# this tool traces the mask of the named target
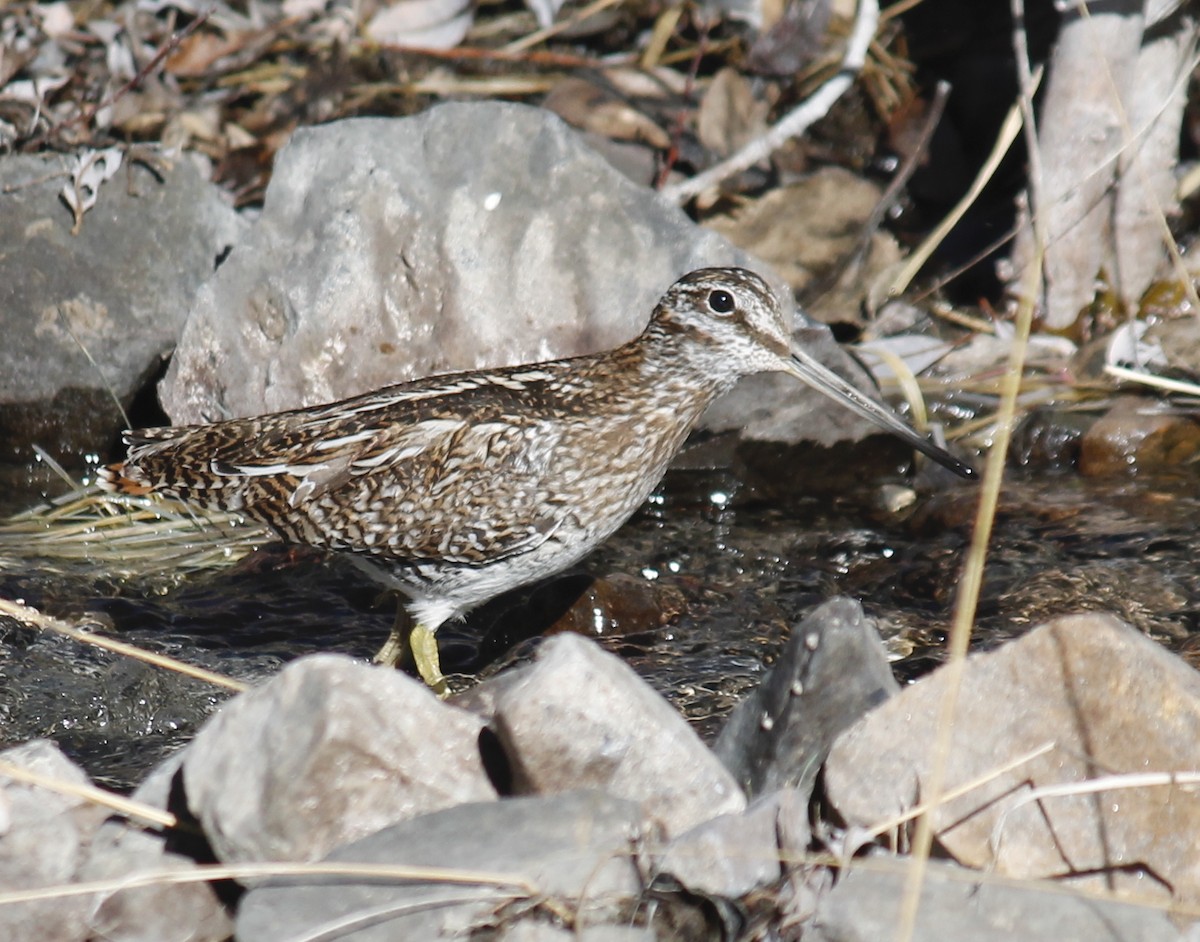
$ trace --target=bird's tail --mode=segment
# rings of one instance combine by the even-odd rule
[[[149,494],[153,489],[149,483],[139,477],[136,468],[130,468],[125,461],[102,467],[99,472],[97,481],[102,490],[112,493],[118,493],[137,496]]]

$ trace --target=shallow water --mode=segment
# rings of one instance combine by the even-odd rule
[[[841,593],[859,598],[878,623],[901,679],[913,678],[935,665],[949,620],[978,490],[939,479],[907,510],[892,513],[883,506],[905,483],[899,476],[862,481],[852,488],[799,493],[785,482],[710,470],[671,472],[656,497],[586,563],[586,572],[618,581],[617,597],[638,599],[615,610],[584,599],[580,622],[681,708],[706,738],[715,734],[724,715],[773,659],[796,621],[822,600]],[[1200,518],[1194,475],[1165,480],[1089,481],[1066,475],[1010,481],[1005,489],[975,633],[975,646],[989,647],[1057,613],[1090,608],[1114,611],[1168,646],[1190,655],[1196,631],[1200,576],[1195,569]],[[19,598],[50,615],[87,618],[106,633],[248,682],[266,678],[292,657],[326,649],[366,658],[380,645],[392,622],[393,604],[343,560],[267,547],[231,568],[188,576],[120,581],[90,565],[0,557],[0,597]],[[207,685],[0,619],[0,745],[45,735],[56,740],[102,784],[125,789],[187,739],[226,695]],[[465,622],[439,632],[445,668],[487,674],[533,653],[537,637],[589,580],[577,575],[488,605]]]

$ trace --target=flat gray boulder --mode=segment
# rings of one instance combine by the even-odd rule
[[[1169,774],[1200,769],[1200,674],[1181,659],[1110,615],[1086,614],[1053,619],[1018,640],[968,659],[958,699],[944,780],[947,792],[974,782],[977,786],[937,806],[932,815],[938,842],[960,863],[1005,877],[1058,880],[1064,884],[1195,906],[1200,900],[1200,798],[1192,788],[1172,785]],[[824,769],[827,798],[846,823],[871,828],[926,800],[937,723],[947,675],[943,668],[904,689],[838,737]]]
[[[347,942],[388,942],[400,939],[466,939],[492,925],[545,918],[528,901],[527,885],[577,914],[579,925],[627,921],[642,889],[633,855],[644,828],[636,805],[594,792],[461,805],[390,827],[331,853],[328,861],[448,869],[447,880],[430,873],[423,879],[324,877],[275,878],[258,884],[240,902],[237,923],[238,942],[274,942],[313,937],[337,927],[336,937]],[[490,882],[472,883],[471,874],[486,875]]]

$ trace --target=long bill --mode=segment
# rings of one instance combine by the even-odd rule
[[[975,470],[912,429],[886,407],[873,400],[808,354],[801,350],[793,349],[790,357],[781,357],[781,366],[783,370],[857,414],[896,436],[909,445],[963,478],[976,478]]]

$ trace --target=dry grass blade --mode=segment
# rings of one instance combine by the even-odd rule
[[[1037,748],[1019,756],[993,769],[988,772],[943,793],[937,803],[930,801],[922,802],[903,813],[878,824],[871,828],[870,833],[876,838],[908,822],[926,814],[937,807],[969,793],[1021,766],[1051,751],[1055,744],[1047,741]]]
[[[78,798],[110,809],[120,815],[152,826],[168,828],[175,827],[178,821],[173,814],[143,803],[132,800],[92,785],[65,781],[41,775],[31,770],[0,760],[0,777],[6,777],[14,781],[46,789],[55,793]]]
[[[917,378],[903,358],[893,351],[883,346],[871,346],[864,349],[871,355],[880,358],[892,371],[896,381],[910,407],[913,426],[919,431],[924,432],[928,429],[928,411],[923,393]]]
[[[1021,795],[999,816],[993,829],[990,841],[994,857],[998,857],[1004,830],[1009,815],[1023,806],[1049,798],[1070,797],[1107,791],[1156,787],[1166,787],[1187,789],[1194,792],[1200,784],[1200,772],[1192,771],[1152,772],[1117,774],[1079,781],[1036,787]]]
[[[1115,378],[1148,386],[1168,392],[1178,393],[1191,396],[1200,397],[1200,385],[1194,383],[1157,376],[1144,372],[1110,364],[1104,367],[1104,371]]]
[[[837,100],[852,86],[855,75],[861,70],[877,27],[879,12],[877,0],[858,0],[856,17],[839,71],[814,94],[795,108],[763,135],[755,139],[725,160],[693,177],[663,189],[662,194],[668,200],[682,204],[763,160],[826,114]]]
[[[641,56],[640,67],[647,71],[654,70],[661,62],[667,46],[677,27],[684,10],[683,5],[675,5],[668,8],[657,18],[649,40]]]
[[[1024,277],[1016,315],[1016,326],[1003,383],[995,440],[988,453],[971,540],[964,563],[947,648],[944,691],[941,699],[928,781],[921,783],[931,805],[941,803],[949,764],[954,721],[965,672],[967,654],[983,583],[984,567],[995,522],[1007,456],[1015,422],[1029,337],[1032,329],[1034,301],[1040,285],[1045,244],[1044,231],[1035,223],[1034,258]],[[912,941],[933,841],[933,824],[930,814],[917,818],[912,841],[912,867],[907,876],[904,896],[895,938],[901,942]],[[1037,83],[1026,67],[1022,74],[1019,106],[1031,153],[1030,180],[1033,197],[1040,196],[1040,165],[1036,158],[1036,128],[1033,121],[1033,95]],[[1019,60],[1026,49],[1024,32],[1021,0],[1013,0]]]
[[[240,693],[248,688],[246,684],[220,674],[182,662],[168,656],[154,653],[130,644],[94,634],[42,613],[19,602],[0,598],[0,616],[7,616],[38,629],[51,631],[63,635],[79,642],[88,644],[159,667],[217,686]]]
[[[0,893],[0,906],[44,900],[111,893],[150,886],[200,883],[224,880],[242,880],[275,877],[355,877],[374,880],[496,887],[523,896],[534,896],[537,888],[522,876],[434,867],[420,867],[384,864],[320,862],[314,863],[258,862],[225,865],[201,865],[189,870],[151,870],[129,874],[118,878]]]
[[[1005,119],[992,149],[968,191],[935,228],[910,255],[887,291],[887,297],[896,297],[904,292],[933,253],[984,190],[1017,137],[1024,123],[1019,104],[1014,104]],[[1040,68],[1033,78],[1034,91],[1041,78]]]
[[[521,52],[567,30],[602,11],[620,4],[624,0],[593,0],[593,2],[582,8],[569,17],[561,21],[508,44],[501,50],[506,53],[516,53]]]
[[[411,913],[424,912],[458,905],[494,901],[509,904],[520,897],[493,888],[486,891],[482,889],[469,896],[439,896],[435,899],[397,902],[356,910],[348,915],[331,920],[301,934],[287,937],[283,942],[338,942],[346,937],[349,933],[368,928]]]

